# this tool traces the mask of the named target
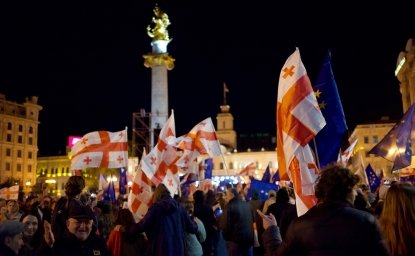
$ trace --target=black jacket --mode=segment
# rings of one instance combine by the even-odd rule
[[[49,248],[43,240],[43,242],[36,255],[41,256],[97,256],[95,255],[104,256],[111,256],[111,253],[107,247],[105,241],[94,233],[91,232],[87,240],[83,241],[78,240],[73,234],[66,230],[66,231],[54,244],[52,248]]]
[[[253,246],[254,242],[254,233],[253,226],[255,215],[254,217],[254,212],[250,204],[241,200],[238,198],[233,198],[226,205],[224,210],[221,216],[219,221],[223,234],[225,240],[234,242],[240,245],[248,246]]]
[[[387,249],[385,242],[382,237],[376,218],[371,214],[352,208],[348,203],[329,202],[317,205],[311,208],[307,213],[293,221],[289,227],[284,242],[281,238],[278,227],[274,226],[267,229],[263,235],[264,244],[266,249],[266,255],[294,255],[298,256],[305,255],[348,255],[359,256],[376,255],[378,256],[389,255]]]

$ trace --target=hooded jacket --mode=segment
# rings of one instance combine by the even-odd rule
[[[186,210],[175,200],[169,196],[165,196],[151,205],[147,213],[141,221],[130,228],[129,232],[134,234],[138,233],[145,232],[148,238],[149,243],[148,248],[148,255],[160,255],[169,256],[184,255],[185,249],[185,232],[196,234],[197,230],[197,224],[191,219]]]

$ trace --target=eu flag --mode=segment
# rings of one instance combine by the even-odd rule
[[[366,173],[368,180],[371,192],[377,191],[376,190],[380,185],[381,181],[380,177],[377,176],[370,164],[369,163],[365,170],[366,172]]]
[[[127,172],[125,168],[123,167],[119,169],[119,178],[120,176],[119,183],[119,189],[120,195],[124,195],[127,194],[127,189],[128,185],[127,178]]]
[[[274,183],[277,181],[280,181],[279,171],[278,168],[272,177],[271,180],[272,183]]]
[[[329,51],[321,68],[318,78],[313,87],[317,99],[322,113],[326,121],[326,126],[319,132],[315,138],[317,153],[320,167],[323,167],[329,164],[337,161],[340,149],[343,141],[343,137],[348,129],[345,118],[342,105],[333,73],[332,68],[330,52]],[[314,149],[315,149],[314,145],[309,145]]]
[[[107,200],[112,202],[115,203],[117,199],[116,200],[115,191],[114,182],[115,181],[111,180],[108,185],[108,186],[104,191],[104,195],[103,193],[104,200]]]
[[[209,158],[204,160],[205,162],[205,179],[210,179],[212,178],[213,164],[213,159],[211,158]]]
[[[413,104],[406,112],[401,120],[397,123],[394,126],[385,136],[385,137],[368,152],[370,154],[374,154],[394,163],[392,170],[396,170],[404,168],[411,165],[411,159],[414,152],[414,145],[413,141],[415,140],[415,104]]]
[[[266,169],[263,174],[263,177],[262,177],[261,181],[266,182],[270,182],[271,176],[269,165],[269,163]]]
[[[267,194],[270,189],[277,191],[278,190],[278,186],[275,184],[258,180],[251,178],[251,182],[250,187],[247,194],[247,198],[251,198],[253,193],[253,191],[257,191],[259,194],[261,200],[265,200],[268,199],[268,195]]]

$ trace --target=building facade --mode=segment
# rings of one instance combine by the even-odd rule
[[[7,100],[5,95],[0,94],[0,184],[10,181],[12,179],[22,187],[24,192],[30,192],[32,186],[35,182],[36,178],[36,173],[38,146],[38,136],[39,112],[43,109],[38,103],[38,97],[34,96],[25,99],[25,102],[19,103]]]

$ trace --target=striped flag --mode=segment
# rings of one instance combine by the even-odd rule
[[[118,132],[98,131],[89,133],[85,135],[77,142],[73,146],[71,150],[71,170],[78,170],[84,168],[91,168],[95,167],[102,168],[113,168],[128,167],[127,135],[127,129]]]
[[[279,172],[281,180],[286,180],[290,178],[294,185],[294,189],[296,196],[296,204],[298,215],[301,216],[310,208],[317,203],[314,194],[314,183],[319,171],[316,164],[311,150],[308,144],[325,125],[326,123],[320,109],[308,76],[305,68],[301,60],[299,49],[297,47],[295,52],[288,58],[281,71],[279,79],[277,106],[277,145]]]

